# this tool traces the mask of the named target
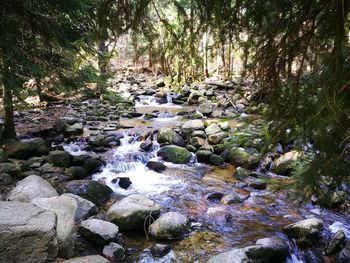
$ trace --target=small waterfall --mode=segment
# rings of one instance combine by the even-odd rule
[[[160,104],[157,98],[153,96],[139,96],[137,101],[135,101],[135,107],[139,107],[152,106],[159,106]]]
[[[173,104],[172,97],[170,92],[167,92],[167,98],[166,96],[167,100],[167,104],[171,104],[169,105]]]

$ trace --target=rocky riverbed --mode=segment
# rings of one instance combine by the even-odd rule
[[[175,89],[166,85],[162,79],[153,79],[143,75],[121,75],[109,80],[107,91],[98,99],[70,101],[50,106],[16,113],[16,125],[20,141],[5,142],[1,153],[0,174],[0,235],[0,262],[222,262],[350,262],[350,220],[347,206],[348,190],[346,186],[335,193],[329,204],[338,212],[319,208],[316,196],[313,203],[288,197],[286,189],[291,182],[289,177],[294,163],[302,158],[304,153],[294,150],[291,145],[272,146],[269,154],[262,156],[262,149],[266,143],[263,130],[266,125],[260,115],[265,105],[253,103],[254,92],[248,83],[209,81],[196,85],[186,85]]]

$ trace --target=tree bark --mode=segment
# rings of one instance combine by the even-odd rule
[[[16,137],[13,109],[12,88],[14,83],[14,79],[9,72],[5,72],[3,76],[3,103],[5,115],[4,125],[4,129],[3,138],[6,139],[15,139]]]
[[[102,40],[99,42],[98,49],[99,47],[98,62],[99,68],[102,75],[105,75],[107,72],[106,62],[105,55],[106,51],[107,53],[107,48],[104,40]]]

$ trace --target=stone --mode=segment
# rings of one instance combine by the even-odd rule
[[[224,160],[219,156],[215,154],[212,154],[209,159],[210,163],[217,166],[220,166],[224,164]]]
[[[257,179],[250,182],[248,186],[254,189],[258,190],[262,190],[266,189],[267,185],[266,181],[262,179]]]
[[[166,168],[166,167],[163,163],[155,161],[148,161],[146,165],[147,168],[154,171],[159,173],[165,170]]]
[[[225,158],[224,158],[226,162],[236,166],[239,166],[246,169],[251,169],[257,166],[259,162],[257,157],[248,153],[242,148],[235,147],[231,147],[226,154]]]
[[[131,178],[125,177],[118,177],[118,183],[119,187],[121,187],[123,189],[128,189],[129,187],[132,183],[130,179]]]
[[[346,243],[346,236],[343,230],[338,230],[331,239],[328,244],[325,252],[326,252],[327,255],[330,255],[335,253],[339,251],[345,247]]]
[[[191,137],[194,138],[192,137],[197,137],[201,138],[206,139],[207,137],[205,132],[201,130],[196,131],[192,132]]]
[[[314,244],[320,239],[321,233],[323,229],[323,223],[320,219],[314,218],[310,218],[291,224],[287,225],[283,227],[283,231],[285,232],[288,237],[297,239],[298,243],[299,243],[306,246],[310,246]]]
[[[13,183],[13,179],[11,175],[7,174],[0,174],[0,185],[4,185],[7,186]]]
[[[98,160],[100,159],[93,158],[89,158],[84,162],[83,167],[88,173],[90,175],[91,175],[99,171],[101,166],[103,165],[102,161]]]
[[[17,159],[26,160],[34,156],[41,156],[46,154],[50,151],[44,141],[40,140],[36,140],[34,141],[27,142],[9,141],[9,142],[5,144],[5,151],[9,159],[10,158]]]
[[[205,127],[205,132],[208,136],[214,134],[222,132],[221,128],[215,123],[210,124],[206,129]]]
[[[199,148],[207,144],[207,143],[206,139],[205,139],[198,137],[192,137],[189,142],[189,144],[193,146],[198,149]]]
[[[281,262],[285,262],[289,254],[289,247],[286,241],[277,236],[272,236],[274,237],[265,238],[257,240],[255,246],[251,246],[244,249],[248,259],[255,263],[260,263]]]
[[[192,155],[191,154],[188,150],[182,147],[174,145],[168,145],[170,146],[165,146],[161,148],[160,149],[157,154],[157,155],[161,157],[166,161],[168,161],[177,164],[185,164],[189,162],[190,160]]]
[[[248,178],[250,172],[248,170],[241,167],[237,167],[234,172],[234,177],[239,180],[243,180],[247,178]]]
[[[199,150],[196,154],[197,161],[200,162],[208,163],[210,160],[210,158],[212,154],[210,151],[206,150]]]
[[[88,175],[87,171],[83,168],[79,166],[72,166],[66,170],[66,173],[69,175],[70,179],[83,179],[87,177]]]
[[[35,198],[43,198],[54,197],[58,196],[57,191],[45,180],[38,176],[34,175],[30,175],[17,183],[16,187],[11,191],[7,197],[7,200],[11,201],[26,202],[31,202]]]
[[[163,78],[159,78],[158,80],[157,78],[156,85],[158,87],[164,87],[165,85],[164,79]]]
[[[19,175],[21,173],[21,169],[20,168],[17,164],[11,163],[0,163],[0,173],[5,173],[10,175],[15,176]]]
[[[67,260],[66,260],[60,263],[110,263],[110,261],[103,257],[99,255],[89,255],[91,256],[78,257]]]
[[[227,131],[230,130],[230,125],[228,121],[226,121],[218,123],[218,125],[223,131]]]
[[[171,246],[164,244],[154,244],[150,249],[152,256],[157,257],[163,257],[168,254],[171,250]]]
[[[227,134],[223,132],[218,132],[220,133],[216,133],[208,136],[208,142],[212,145],[216,145],[221,143],[223,139],[228,137],[228,135]]]
[[[79,196],[92,202],[97,205],[101,205],[109,199],[113,192],[111,188],[104,184],[91,180],[75,180],[73,181],[68,182],[64,185],[65,191],[66,192],[71,193]]]
[[[199,130],[204,130],[204,124],[202,120],[192,120],[185,122],[182,126],[181,130],[184,135],[188,137],[192,134],[192,132]]]
[[[56,151],[51,151],[47,157],[47,161],[57,167],[66,167],[66,168],[70,166],[70,155],[69,153],[65,151],[55,150]]]
[[[186,234],[188,225],[188,218],[183,215],[179,213],[175,212],[169,212],[162,215],[153,223],[151,225],[149,228],[149,233],[153,238],[163,240],[168,240],[177,239],[181,238]]]
[[[140,146],[140,150],[141,149],[147,152],[148,151],[150,151],[153,145],[153,142],[149,140],[145,140],[147,141],[142,142]]]
[[[64,136],[68,137],[70,136],[74,136],[83,134],[84,130],[84,127],[82,123],[75,123],[71,125],[69,125],[67,126],[64,132]]]
[[[160,207],[157,203],[150,199],[145,196],[138,194],[133,194],[128,196],[117,202],[110,207],[107,212],[107,216],[108,220],[116,224],[122,230],[131,230],[143,228],[146,220],[151,220],[150,216],[151,217],[156,218],[160,215]]]
[[[98,210],[97,206],[93,203],[92,202],[77,195],[76,195],[69,193],[65,193],[60,196],[67,196],[75,199],[77,203],[77,209],[75,219],[76,222],[80,222],[85,219],[92,215],[97,214]]]
[[[105,245],[103,244],[107,244],[116,238],[118,234],[119,228],[114,224],[113,223],[97,219],[87,219],[89,220],[82,221],[79,228],[79,232],[87,239],[95,243]]]
[[[75,219],[77,208],[77,203],[74,198],[66,196],[58,196],[60,197],[42,198],[36,198],[31,201],[34,204],[42,208],[56,213],[57,217],[57,234],[58,246],[59,250],[58,252],[58,256],[65,258],[73,257],[74,253],[74,246],[76,238],[75,227]]]
[[[57,218],[54,212],[45,210],[30,203],[10,202],[0,202],[0,254],[1,262],[34,262],[39,263],[50,262],[57,257],[58,250],[58,246],[56,234],[56,226]]]
[[[229,195],[225,195],[221,200],[221,203],[229,205],[231,204],[240,203],[244,201],[245,200],[238,195],[234,194],[227,194]]]
[[[210,115],[213,111],[213,105],[209,102],[204,102],[199,105],[197,109],[198,111],[199,112],[205,116],[210,116]]]
[[[291,171],[293,167],[293,164],[300,158],[302,154],[299,152],[294,150],[289,152],[288,152],[279,157],[272,165],[272,171],[275,173],[284,175],[288,175]]]
[[[209,263],[249,263],[249,261],[245,253],[244,249],[233,249],[233,250],[221,253],[211,258],[208,262]]]
[[[103,256],[112,261],[113,262],[117,261],[121,261],[125,259],[125,250],[121,245],[112,242],[108,245],[104,247],[102,252]]]
[[[184,147],[186,144],[182,137],[172,129],[170,128],[160,128],[158,132],[157,139],[158,143],[165,143],[179,146]]]

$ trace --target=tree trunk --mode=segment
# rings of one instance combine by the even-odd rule
[[[36,88],[37,94],[39,98],[39,101],[42,102],[44,101],[43,97],[41,84],[40,79],[37,79],[36,82]]]
[[[12,73],[5,72],[3,78],[3,103],[5,115],[4,128],[3,138],[6,139],[15,139],[16,137],[15,126],[13,110],[12,89],[14,81],[14,79],[10,74]]]
[[[98,49],[99,47],[98,62],[99,68],[102,75],[105,75],[107,72],[106,61],[105,57],[107,50],[107,48],[104,40],[102,40],[99,42]]]

